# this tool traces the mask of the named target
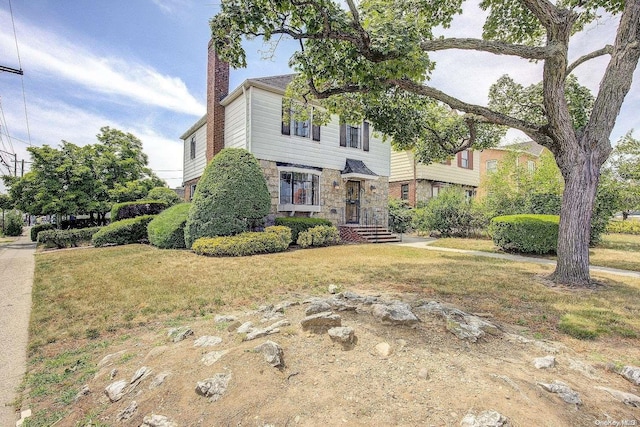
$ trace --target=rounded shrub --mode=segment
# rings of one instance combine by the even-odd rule
[[[184,228],[190,207],[190,203],[180,203],[165,210],[158,215],[149,223],[147,228],[149,241],[151,245],[165,249],[172,249],[185,248],[184,233]]]
[[[434,233],[440,236],[447,237],[453,236],[466,237],[472,234],[478,226],[479,220],[475,215],[471,204],[462,188],[452,186],[444,189],[437,197],[431,198],[423,208],[414,210],[414,221],[416,228],[420,231]]]
[[[23,223],[22,218],[20,214],[14,211],[10,211],[5,214],[5,219],[4,232],[6,236],[21,236],[23,229]]]
[[[138,201],[118,203],[113,205],[110,214],[110,218],[111,222],[147,215],[157,215],[169,206],[166,201],[158,200],[140,200]]]
[[[102,228],[92,236],[92,242],[94,246],[99,247],[109,245],[121,245],[133,243],[138,243],[147,241],[148,237],[147,232],[147,227],[149,223],[154,217],[154,215],[145,215],[114,222]]]
[[[192,248],[194,252],[200,255],[226,257],[233,256],[246,256],[250,255],[280,252],[285,251],[289,245],[288,233],[284,230],[273,230],[274,227],[267,227],[264,232],[246,232],[232,236],[204,237],[198,239],[193,243]]]
[[[606,231],[609,233],[616,233],[627,234],[640,235],[640,220],[634,220],[628,219],[623,221],[615,220],[610,221],[607,226]]]
[[[88,228],[63,230],[54,229],[44,230],[38,233],[37,238],[38,244],[48,248],[56,248],[61,249],[71,247],[76,247],[89,244],[92,242],[93,235],[99,231],[102,227],[92,227]]]
[[[300,233],[298,236],[297,243],[300,247],[305,248],[313,246],[324,246],[335,245],[340,242],[340,237],[338,229],[334,226],[321,225],[309,229]]]
[[[332,221],[320,218],[298,217],[276,217],[275,222],[276,226],[284,226],[290,228],[292,233],[291,237],[293,242],[297,242],[299,234],[300,233],[314,227],[321,225],[332,226]]]
[[[48,223],[43,223],[41,224],[37,224],[32,227],[30,231],[30,237],[32,242],[36,242],[38,238],[38,233],[42,231],[55,229],[55,225]]]
[[[261,224],[264,218],[270,211],[271,199],[264,176],[258,162],[254,156],[244,149],[226,148],[219,152],[207,166],[201,178],[198,182],[185,227],[185,245],[190,248],[194,241],[202,237],[229,236],[247,231]]]
[[[495,245],[506,251],[513,251],[525,253],[545,254],[557,251],[557,246],[559,223],[559,216],[555,215],[545,215],[523,214],[521,215],[511,215],[495,217],[491,221],[489,227],[489,234],[492,238]]]
[[[171,189],[166,187],[155,187],[150,190],[145,199],[148,200],[159,200],[167,202],[167,206],[172,206],[178,204],[183,200]]]

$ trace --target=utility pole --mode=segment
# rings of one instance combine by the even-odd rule
[[[17,155],[18,154],[9,152],[2,150],[0,150],[0,152],[7,154],[14,157],[14,176],[18,177],[17,176]]]

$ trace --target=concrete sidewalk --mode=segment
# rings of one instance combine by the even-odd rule
[[[26,369],[26,354],[28,339],[28,328],[31,306],[31,293],[35,264],[34,255],[36,245],[24,234],[13,242],[0,244],[0,415],[0,426],[14,426],[19,418],[13,408],[13,403],[16,397],[16,389],[20,384]]]
[[[433,251],[459,253],[474,256],[478,256],[520,262],[524,262],[555,266],[556,261],[542,258],[529,257],[518,255],[459,249],[446,248],[430,246],[437,239],[429,238],[424,238],[412,236],[403,236],[403,241],[400,243],[393,243],[394,245],[419,248]],[[590,272],[597,272],[613,274],[627,277],[640,278],[640,272],[591,265]]]

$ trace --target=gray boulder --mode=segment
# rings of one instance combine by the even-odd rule
[[[535,358],[533,362],[535,368],[540,369],[544,369],[553,368],[555,365],[555,357],[550,355],[543,357],[539,358]]]
[[[197,382],[195,390],[199,395],[210,398],[210,401],[218,401],[226,391],[229,382],[231,378],[231,374],[223,373],[218,373],[213,377]]]
[[[128,406],[117,414],[116,419],[119,421],[125,421],[129,419],[134,415],[138,408],[137,402],[136,401],[132,401]]]
[[[328,334],[332,340],[344,344],[353,344],[355,337],[353,328],[349,327],[335,327],[328,330]]]
[[[605,391],[618,400],[629,406],[636,407],[640,408],[640,397],[636,395],[622,391],[617,390],[605,387],[598,386],[594,388]]]
[[[124,396],[126,387],[130,384],[125,380],[120,380],[115,382],[108,385],[105,389],[105,393],[111,402],[116,402],[120,400]]]
[[[264,343],[254,348],[254,350],[262,353],[264,357],[265,361],[274,367],[284,367],[284,359],[283,357],[284,353],[281,347],[276,343],[272,341],[265,341]]]
[[[169,329],[168,334],[168,336],[173,343],[181,341],[185,339],[189,336],[194,334],[192,330],[188,327],[182,327],[180,328],[173,328]]]
[[[152,415],[144,417],[143,422],[140,427],[178,427],[178,425],[165,416],[161,415],[152,414]]]
[[[620,370],[620,374],[626,379],[635,385],[640,387],[640,367],[630,366],[625,366]]]
[[[313,302],[306,308],[305,313],[308,316],[324,312],[331,311],[331,306],[328,302],[324,301],[317,301]]]
[[[574,391],[566,384],[557,380],[550,384],[542,383],[536,383],[540,386],[545,390],[552,393],[558,394],[560,398],[567,403],[572,404],[579,405],[583,404],[581,400],[578,393]]]
[[[194,341],[194,347],[205,347],[214,346],[221,343],[223,341],[222,338],[215,336],[202,336]]]
[[[508,419],[499,413],[492,410],[482,412],[478,415],[471,413],[467,414],[462,420],[460,424],[463,427],[510,427],[510,423]]]
[[[420,322],[420,321],[412,311],[409,304],[398,301],[395,301],[388,304],[373,304],[371,312],[374,318],[383,323],[393,325],[399,325],[410,326]]]
[[[459,339],[474,342],[488,334],[493,335],[497,335],[501,332],[495,325],[476,316],[469,314],[454,307],[447,306],[434,301],[416,307],[415,310],[420,310],[432,315],[443,318],[445,321],[446,329],[456,335]]]
[[[340,316],[329,311],[327,311],[305,317],[301,322],[302,329],[317,332],[324,332],[332,328],[341,326],[341,318]]]

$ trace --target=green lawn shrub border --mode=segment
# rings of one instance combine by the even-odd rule
[[[111,223],[125,219],[133,218],[146,215],[154,215],[158,214],[168,207],[169,205],[166,201],[160,200],[140,200],[138,201],[119,203],[114,204],[110,213],[110,217]]]
[[[192,244],[192,249],[196,254],[200,255],[224,257],[235,256],[246,256],[258,254],[272,253],[285,251],[288,247],[290,243],[290,230],[285,227],[279,227],[267,227],[264,232],[246,232],[234,236],[204,237],[198,239]]]
[[[102,227],[91,227],[90,228],[63,230],[52,229],[40,231],[37,235],[37,243],[47,248],[56,248],[60,249],[72,247],[77,247],[83,244],[91,244],[93,235],[99,231]]]
[[[636,235],[640,235],[640,221],[628,219],[624,221],[610,221],[607,226],[606,231],[609,233],[615,233]]]
[[[275,220],[275,226],[285,226],[291,229],[292,235],[292,242],[297,242],[299,234],[300,233],[309,229],[320,225],[331,226],[334,224],[330,221],[325,219],[319,218],[297,217],[276,217]]]
[[[184,228],[188,215],[190,207],[190,203],[179,203],[165,210],[156,216],[147,226],[148,238],[151,245],[164,249],[178,249],[185,248]]]
[[[148,240],[147,227],[149,223],[155,216],[153,215],[145,215],[114,222],[104,227],[94,234],[92,241],[94,246],[99,247],[109,245],[120,245],[145,242]]]
[[[52,230],[56,228],[54,224],[47,223],[44,223],[40,224],[33,225],[30,231],[30,237],[32,242],[37,242],[38,240],[38,233],[42,231],[48,230]]]
[[[311,228],[305,231],[300,232],[298,236],[297,243],[301,248],[335,245],[340,243],[340,235],[338,229],[334,226],[319,225]]]
[[[491,220],[488,230],[489,234],[492,238],[495,245],[506,251],[512,251],[524,253],[543,254],[556,252],[557,246],[559,223],[559,216],[553,215],[522,214],[520,215],[509,215],[496,217]]]

